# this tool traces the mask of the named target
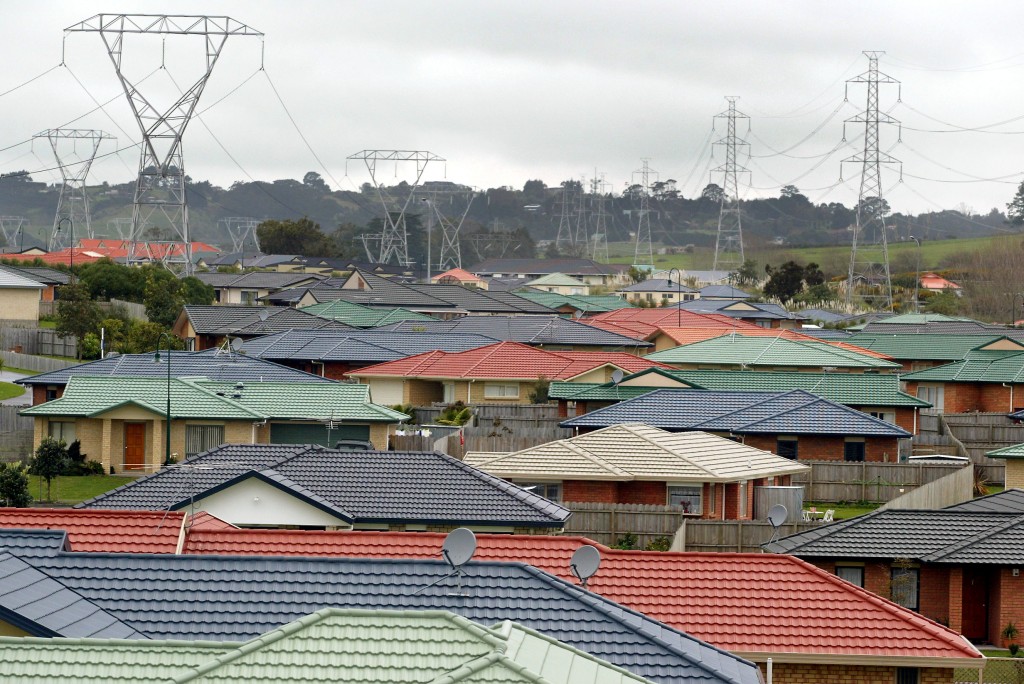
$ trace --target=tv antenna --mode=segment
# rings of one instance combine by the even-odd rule
[[[586,589],[588,581],[598,570],[601,560],[600,553],[597,548],[591,545],[584,545],[577,549],[572,555],[569,566],[572,574],[580,580],[582,588]]]
[[[774,543],[778,538],[781,526],[785,523],[788,517],[788,510],[784,504],[775,504],[769,510],[767,516],[767,520],[773,529],[772,535],[768,543]]]
[[[472,558],[477,548],[477,542],[475,534],[467,528],[458,528],[448,533],[442,547],[441,556],[451,569],[446,575],[414,592],[414,596],[454,576],[457,581],[457,591],[448,595],[468,595],[463,592],[462,581],[462,569]]]

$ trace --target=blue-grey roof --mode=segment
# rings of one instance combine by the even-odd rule
[[[83,597],[64,583],[49,576],[34,565],[33,561],[39,560],[41,556],[18,556],[0,549],[0,619],[35,636],[52,636],[133,639],[149,638],[97,604]]]
[[[210,380],[251,383],[258,382],[330,382],[334,381],[258,358],[234,353],[230,354],[211,349],[200,352],[170,351],[170,372],[172,377],[204,377]],[[153,353],[118,355],[20,379],[18,383],[28,385],[66,385],[73,376],[144,377],[166,377],[168,370],[166,364],[168,352],[164,349],[161,353],[162,363],[155,363]]]
[[[401,331],[423,330],[427,332],[461,336],[472,333],[486,336],[494,340],[513,341],[535,346],[554,345],[590,346],[606,348],[637,347],[650,347],[649,343],[558,316],[466,316],[444,321],[403,321],[383,326],[378,330]]]
[[[930,563],[1019,565],[1024,563],[1024,514],[998,512],[946,510],[883,510],[785,537],[764,546],[769,551],[805,557],[854,558],[906,558]]]
[[[481,335],[461,333],[457,335],[433,330],[414,332],[423,322],[417,322],[402,328],[403,332],[390,332],[386,330],[320,331],[292,330],[247,340],[240,349],[248,356],[262,359],[322,361],[355,361],[375,363],[396,360],[420,353],[437,350],[449,352],[459,352],[493,344],[499,340]]]
[[[495,525],[525,527],[562,527],[570,511],[537,495],[445,455],[431,452],[342,452],[309,445],[234,445],[223,445],[79,504],[83,508],[155,510],[186,508],[193,497],[197,499],[252,476],[283,489],[351,523]]]
[[[724,391],[684,389],[661,389],[563,421],[562,427],[604,427],[615,424],[640,422],[671,431],[697,430],[743,434],[790,434],[845,435],[905,438],[911,434],[892,424],[802,390],[779,392]]]
[[[742,319],[795,320],[803,320],[803,316],[789,311],[777,304],[748,302],[743,300],[705,299],[701,298],[672,305],[685,310],[700,313],[716,313]],[[741,303],[743,308],[730,309]]]
[[[698,292],[693,288],[689,287],[678,281],[665,278],[649,278],[643,281],[619,288],[618,292],[668,292],[691,293]]]
[[[378,559],[196,556],[62,553],[52,557],[28,559],[34,574],[18,582],[27,591],[36,582],[50,582],[68,593],[50,599],[50,607],[79,596],[89,607],[100,607],[153,639],[240,641],[251,639],[325,607],[449,610],[486,626],[510,619],[661,684],[759,684],[761,680],[756,666],[625,607],[581,589],[530,566],[515,563],[471,562],[464,567],[460,592],[445,562]],[[0,587],[6,587],[28,563],[11,568],[0,558]]]
[[[949,506],[943,509],[949,511],[971,511],[1001,513],[1012,513],[1024,515],[1024,489],[1011,488],[992,494],[976,498],[962,503]]]
[[[24,530],[14,529],[0,529],[0,550],[6,550],[22,557],[41,555],[52,555],[57,552],[68,548],[66,531],[57,529],[28,529]]]
[[[699,290],[701,297],[707,297],[724,298],[737,300],[750,298],[751,294],[729,285],[708,285]]]
[[[267,334],[293,328],[320,329],[346,329],[352,328],[336,321],[332,321],[289,307],[218,305],[185,305],[181,315],[186,316],[196,334],[211,335],[242,335],[253,336]]]
[[[269,271],[253,271],[244,273],[195,272],[195,278],[215,288],[221,288],[226,287],[235,288],[282,289],[295,286],[299,284],[319,281],[325,277],[317,274]]]

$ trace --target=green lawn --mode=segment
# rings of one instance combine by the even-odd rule
[[[2,370],[8,372],[28,376],[35,375],[39,373],[39,371],[37,371],[9,366],[10,365],[4,365]]]
[[[53,501],[46,500],[46,482],[40,477],[30,475],[29,492],[37,502],[61,504],[75,504],[94,497],[132,481],[137,478],[119,476],[99,475],[87,476],[64,476],[53,479],[51,486]]]
[[[25,391],[25,387],[11,383],[0,381],[0,401],[21,396]]]
[[[808,509],[813,506],[819,511],[834,510],[834,519],[839,520],[851,518],[872,512],[878,508],[881,504],[865,502],[816,502],[808,501],[804,503],[804,509]]]

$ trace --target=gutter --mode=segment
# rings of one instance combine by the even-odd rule
[[[825,665],[936,668],[958,668],[983,670],[987,659],[979,653],[978,657],[965,656],[961,657],[895,656],[860,654],[814,653],[745,651],[732,649],[726,649],[733,655],[756,662],[765,662],[770,659],[775,663]]]

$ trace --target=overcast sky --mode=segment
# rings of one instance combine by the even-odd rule
[[[190,176],[226,186],[237,180],[297,178],[314,169],[334,188],[354,189],[370,178],[364,165],[345,158],[364,149],[425,149],[448,160],[427,166],[426,180],[445,179],[478,187],[514,186],[536,177],[553,186],[565,179],[603,175],[611,191],[622,191],[646,157],[660,180],[675,179],[686,198],[722,176],[709,171],[724,162],[724,149],[709,144],[724,135],[725,96],[738,96],[739,133],[751,146],[739,159],[752,173],[739,177],[742,197],[777,196],[780,186],[793,183],[814,202],[855,202],[861,169],[840,161],[863,150],[863,125],[842,123],[865,107],[866,86],[844,83],[868,69],[864,50],[881,50],[880,70],[903,83],[880,88],[880,107],[903,122],[902,143],[895,128],[882,127],[881,147],[903,162],[903,183],[896,169],[883,169],[882,183],[893,210],[916,213],[939,209],[1004,210],[1024,175],[1024,2],[861,1],[741,2],[706,1],[616,2],[551,0],[406,2],[315,0],[220,2],[0,2],[0,149],[0,172],[53,167],[53,155],[45,141],[20,145],[35,133],[60,126],[103,130],[118,138],[101,146],[100,155],[136,144],[141,137],[98,33],[67,34],[65,65],[12,92],[7,92],[61,62],[63,29],[100,12],[153,12],[165,8],[180,14],[225,14],[265,34],[265,38],[230,37],[200,102],[201,120],[193,120],[185,134],[185,165]],[[204,54],[199,38],[127,36],[122,66],[146,97],[163,106],[198,77]],[[134,148],[97,160],[89,182],[130,180],[139,161]],[[414,166],[379,166],[379,179],[412,181]],[[55,180],[58,175],[40,171],[35,180]]]

